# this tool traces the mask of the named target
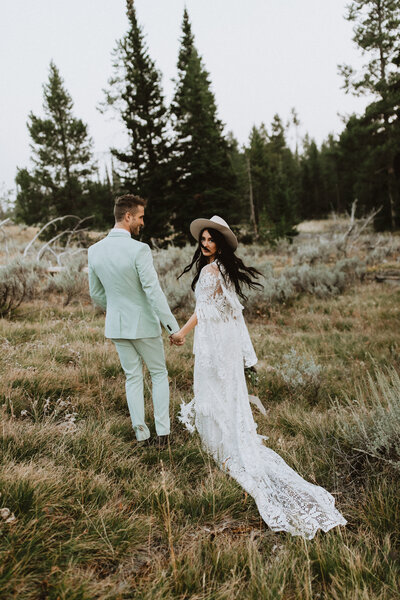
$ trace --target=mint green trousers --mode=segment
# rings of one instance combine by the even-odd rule
[[[158,435],[166,435],[170,433],[169,403],[169,390],[168,375],[165,362],[164,348],[161,336],[157,337],[130,340],[128,339],[112,339],[116,347],[126,378],[126,394],[129,411],[136,437],[140,441],[150,438],[150,432],[145,422],[145,416],[143,386],[143,362],[147,365],[152,381],[152,396],[156,431]]]

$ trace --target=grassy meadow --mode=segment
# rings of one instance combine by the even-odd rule
[[[269,436],[267,443],[304,477],[332,491],[349,525],[319,534],[311,541],[270,531],[260,519],[253,500],[204,453],[197,435],[185,432],[176,417],[181,402],[191,400],[193,363],[191,335],[183,348],[165,346],[170,379],[172,427],[171,446],[164,450],[136,445],[125,399],[124,378],[113,344],[103,337],[104,315],[91,306],[80,259],[70,257],[68,274],[47,275],[39,271],[20,305],[0,318],[1,431],[0,512],[0,597],[5,600],[109,600],[130,599],[257,600],[283,599],[386,600],[400,598],[400,288],[393,279],[377,284],[373,274],[398,269],[399,237],[366,234],[346,245],[329,230],[323,229],[305,223],[292,248],[285,243],[273,249],[246,246],[240,255],[266,272],[264,293],[251,295],[244,309],[259,362],[256,374],[248,373],[249,392],[258,396],[268,412],[265,416],[253,407],[259,433]],[[176,273],[186,264],[191,248],[155,252],[155,261],[164,287],[180,323],[189,316],[193,303],[188,277],[176,284]],[[6,251],[4,239],[0,263],[8,264],[22,254],[24,233],[10,228]],[[153,431],[149,378],[146,373],[147,417]],[[41,259],[41,268],[55,261],[48,252]]]

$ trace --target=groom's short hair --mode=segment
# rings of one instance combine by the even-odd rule
[[[114,204],[114,214],[116,222],[120,222],[128,211],[134,214],[137,210],[138,206],[146,207],[146,200],[136,195],[130,194],[126,194],[116,198]]]

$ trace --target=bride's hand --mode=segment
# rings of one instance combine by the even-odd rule
[[[178,332],[171,335],[169,339],[170,339],[170,345],[177,345],[179,346],[184,344],[185,340],[185,336],[179,331]]]

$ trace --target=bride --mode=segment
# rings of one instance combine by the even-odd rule
[[[194,341],[194,398],[189,404],[182,404],[179,419],[190,432],[197,430],[204,446],[223,470],[229,473],[254,499],[264,521],[274,531],[285,531],[311,540],[318,529],[326,531],[338,525],[345,525],[346,521],[334,505],[334,499],[328,491],[304,480],[276,453],[263,445],[263,437],[257,433],[249,402],[243,367],[252,367],[257,360],[242,314],[243,307],[237,298],[246,299],[242,290],[244,284],[250,287],[261,286],[255,279],[261,274],[255,269],[247,267],[235,254],[238,243],[235,235],[222,218],[215,216],[210,219],[197,219],[191,222],[190,232],[199,243],[191,263],[182,272],[186,274],[195,264],[197,271],[192,283],[196,298],[195,312],[177,334],[173,336],[173,343],[182,344],[188,332],[196,327]]]

